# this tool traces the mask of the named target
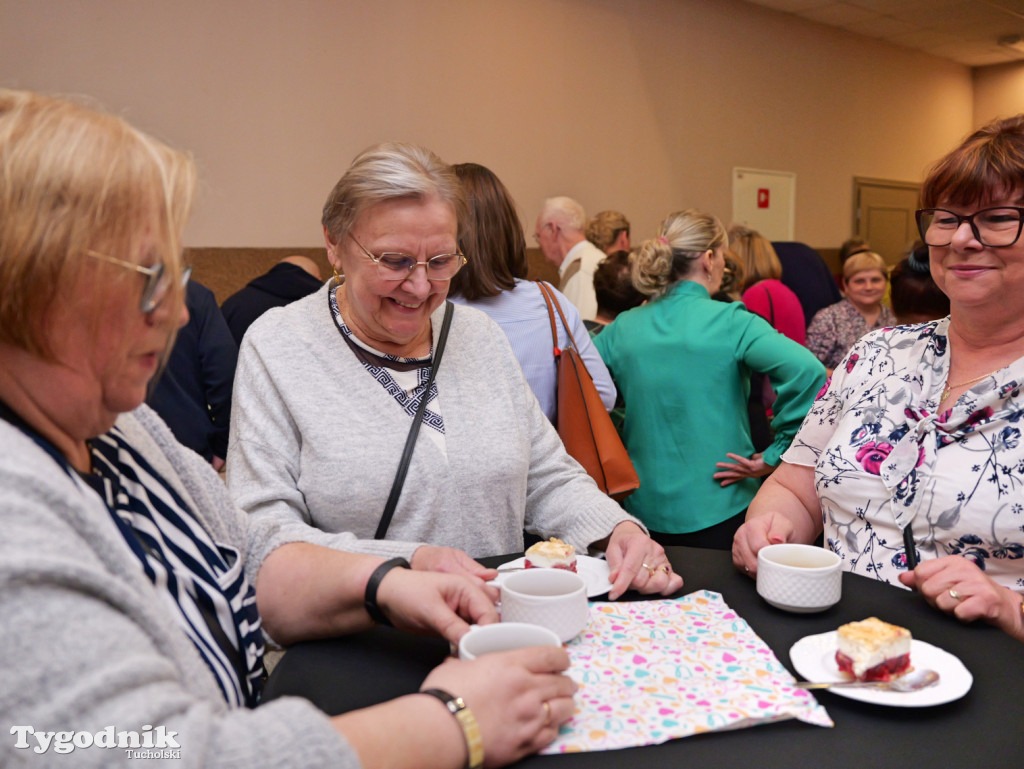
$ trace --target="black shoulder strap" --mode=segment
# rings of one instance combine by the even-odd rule
[[[441,361],[445,347],[454,307],[451,302],[447,300],[436,351],[433,357],[431,371],[423,391],[423,395],[414,417],[391,490],[375,534],[375,539],[383,539],[387,532],[398,502],[411,459],[429,397],[429,393]]]

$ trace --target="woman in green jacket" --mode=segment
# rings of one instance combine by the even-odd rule
[[[594,340],[628,406],[622,436],[641,480],[640,489],[625,500],[627,510],[642,520],[660,543],[728,549],[760,482],[779,462],[825,380],[825,369],[807,349],[777,332],[769,323],[738,304],[713,301],[722,279],[728,235],[716,217],[692,209],[667,216],[657,238],[643,242],[632,264],[634,285],[653,300],[621,315]],[[772,425],[775,441],[762,453],[754,453],[746,409],[751,371],[767,375],[777,395]]]

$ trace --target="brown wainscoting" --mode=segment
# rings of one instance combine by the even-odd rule
[[[186,262],[193,265],[193,276],[195,280],[211,289],[220,303],[247,284],[250,280],[266,272],[286,256],[299,255],[313,259],[320,267],[324,280],[333,273],[323,248],[204,247],[200,248],[186,248],[185,253]]]

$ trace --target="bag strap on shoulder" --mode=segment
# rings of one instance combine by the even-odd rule
[[[562,325],[566,332],[569,344],[579,353],[579,348],[575,341],[574,336],[560,305],[550,286],[542,281],[536,281],[546,302],[552,329],[553,340],[556,358],[560,353],[557,338],[554,313],[556,309],[561,321]]]

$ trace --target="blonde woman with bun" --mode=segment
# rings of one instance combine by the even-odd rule
[[[734,533],[759,486],[759,478],[771,472],[790,443],[825,378],[823,366],[805,348],[782,335],[739,303],[717,302],[710,297],[719,290],[725,266],[726,232],[718,218],[699,211],[688,210],[670,214],[661,225],[658,236],[641,244],[633,263],[633,283],[650,301],[621,315],[594,341],[623,394],[627,409],[622,435],[641,479],[640,489],[625,500],[626,509],[646,523],[653,538],[663,543],[730,549]],[[754,452],[746,410],[751,372],[764,372],[778,394],[774,419],[775,441],[761,454]]]

